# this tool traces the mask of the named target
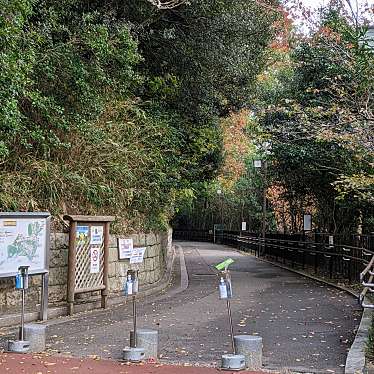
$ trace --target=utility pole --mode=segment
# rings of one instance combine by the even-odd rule
[[[267,161],[266,158],[263,162],[263,194],[262,215],[262,238],[263,242],[262,251],[262,255],[264,255],[266,251],[266,239],[267,211]]]

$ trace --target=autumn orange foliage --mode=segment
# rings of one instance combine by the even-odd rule
[[[249,150],[250,143],[245,131],[249,116],[249,112],[247,110],[243,110],[237,113],[231,113],[229,117],[221,121],[223,137],[225,160],[218,179],[221,185],[230,190],[243,173],[245,169],[245,159]]]

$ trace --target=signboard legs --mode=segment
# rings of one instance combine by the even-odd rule
[[[48,285],[49,275],[48,273],[44,273],[43,275],[42,273],[42,284],[41,297],[40,314],[39,319],[43,321],[47,320],[48,316]]]
[[[105,222],[104,225],[104,253],[103,274],[103,283],[105,288],[101,291],[101,308],[106,309],[108,305],[107,304],[109,285],[109,247],[110,229],[109,231],[110,226],[110,222]]]

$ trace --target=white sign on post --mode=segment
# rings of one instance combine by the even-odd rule
[[[144,256],[146,248],[144,247],[140,247],[136,248],[133,248],[132,254],[130,258],[130,264],[142,263],[143,261]]]
[[[90,244],[93,245],[101,245],[103,242],[104,231],[104,227],[102,226],[92,226],[91,229],[91,237]]]
[[[304,214],[303,219],[304,231],[311,231],[312,229],[312,216],[309,214]]]
[[[246,231],[246,222],[242,222],[242,226],[241,230],[244,231]]]
[[[100,267],[100,247],[98,246],[91,246],[90,251],[90,273],[92,274],[99,273]]]
[[[119,260],[131,258],[133,250],[133,239],[131,238],[118,238]]]
[[[334,243],[334,236],[333,235],[329,235],[329,245],[333,245]]]

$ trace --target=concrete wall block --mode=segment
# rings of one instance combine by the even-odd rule
[[[34,276],[30,276],[29,279],[29,285],[30,289],[32,287],[40,287],[41,285],[41,277],[40,275],[36,275]]]
[[[162,238],[162,234],[159,232],[155,232],[156,239],[156,243],[161,243]]]
[[[138,240],[136,246],[146,246],[146,234],[144,233],[139,233],[138,236]]]
[[[50,245],[51,249],[57,250],[61,248],[68,248],[69,242],[69,234],[67,233],[65,233],[51,232],[51,237],[50,235],[51,240]]]
[[[4,310],[6,307],[6,294],[5,292],[1,292],[0,295],[0,311]]]
[[[148,246],[152,246],[156,244],[157,243],[157,239],[155,234],[152,232],[146,234],[146,245]]]
[[[141,274],[142,283],[145,285],[146,285],[150,282],[148,280],[149,272],[146,272],[146,271]]]
[[[108,275],[111,279],[111,277],[115,277],[116,275],[116,264],[114,263],[109,263],[108,270]]]
[[[67,266],[68,262],[68,248],[66,247],[60,247],[59,249],[55,250],[50,250],[49,267],[51,268]]]
[[[63,285],[67,284],[67,278],[68,270],[67,266],[65,267],[58,267],[50,269],[49,276],[49,285]]]
[[[118,257],[118,248],[116,247],[110,247],[109,250],[109,260],[110,264],[112,262],[117,262],[119,260]]]
[[[112,248],[116,248],[117,246],[117,236],[115,235],[110,235],[109,240],[109,247]]]
[[[49,285],[48,293],[49,295],[49,303],[55,303],[59,302],[64,301],[66,300],[67,286],[65,285],[60,285],[52,286],[54,285]]]
[[[139,272],[139,280],[140,284],[145,284],[146,280],[146,273],[144,272]]]
[[[161,243],[157,243],[155,246],[155,255],[156,255],[161,252],[162,252],[162,247]]]
[[[122,290],[123,289],[123,285],[122,278],[118,277],[110,279],[109,284],[109,288],[110,292],[118,292]]]
[[[125,277],[127,276],[127,272],[129,268],[129,264],[124,262],[117,262],[119,263],[115,263],[115,276],[118,277]]]
[[[6,292],[5,296],[6,298],[6,304],[9,308],[10,307],[22,304],[21,303],[21,292],[17,290],[14,290]]]
[[[154,272],[154,282],[158,282],[162,277],[161,270],[159,269],[155,269]]]
[[[155,256],[156,254],[156,249],[155,247],[157,246],[148,246],[145,255],[146,253],[146,258],[151,258]]]
[[[0,278],[0,292],[3,292],[3,290],[12,289],[15,287],[15,278],[13,277],[9,278]]]
[[[132,238],[133,240],[133,245],[135,246],[139,246],[143,244],[140,244],[140,241],[139,234],[132,234],[127,236],[129,237],[127,238]]]
[[[152,270],[149,274],[149,279],[148,279],[150,284],[154,283],[156,278],[155,276],[155,272],[153,271]]]
[[[150,271],[151,269],[151,259],[149,258],[145,258],[147,259],[144,259],[145,272]]]

